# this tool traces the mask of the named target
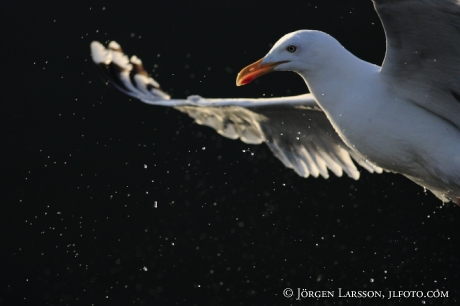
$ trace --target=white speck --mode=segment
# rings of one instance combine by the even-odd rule
[[[145,163],[144,165],[144,169],[147,169],[147,165]]]
[[[205,150],[207,148],[203,147],[202,146],[202,150]]]
[[[154,208],[157,208],[157,201],[154,201]]]
[[[149,270],[147,268],[147,267],[144,266],[143,269],[145,271]]]

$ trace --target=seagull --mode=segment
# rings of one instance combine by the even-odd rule
[[[111,42],[106,49],[100,42],[91,42],[92,57],[106,82],[125,94],[149,104],[173,107],[191,116],[199,124],[210,126],[223,136],[252,144],[266,143],[273,153],[286,167],[291,168],[302,177],[329,177],[329,171],[340,177],[344,172],[353,179],[358,179],[360,174],[354,162],[372,173],[392,172],[399,173],[427,189],[444,202],[452,201],[460,206],[460,0],[373,0],[374,7],[384,27],[387,43],[386,55],[381,67],[361,60],[348,51],[333,37],[323,32],[314,30],[302,30],[290,33],[281,38],[262,59],[242,69],[237,77],[236,85],[245,85],[257,78],[273,71],[294,71],[303,78],[310,93],[291,97],[251,99],[206,99],[199,96],[191,96],[186,99],[171,99],[147,73],[137,57],[128,58],[117,43]]]

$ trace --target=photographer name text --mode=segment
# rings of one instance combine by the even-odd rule
[[[308,298],[357,298],[376,298],[387,299],[400,298],[398,299],[407,298],[448,298],[449,292],[447,291],[436,290],[428,291],[419,291],[409,290],[405,291],[397,290],[390,291],[368,290],[346,290],[342,288],[338,288],[337,292],[335,291],[317,291],[300,288],[291,289],[290,287],[283,290],[283,296],[287,298],[294,298],[297,300]]]

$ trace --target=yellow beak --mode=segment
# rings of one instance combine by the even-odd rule
[[[255,79],[263,75],[273,71],[274,68],[278,65],[287,61],[284,61],[265,64],[261,64],[263,58],[254,63],[249,65],[244,68],[238,73],[236,81],[236,85],[239,86],[245,85],[251,82]]]

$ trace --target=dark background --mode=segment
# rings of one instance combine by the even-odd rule
[[[402,176],[393,174],[372,175],[362,171],[360,181],[331,176],[329,180],[299,177],[274,157],[265,145],[253,146],[223,138],[211,129],[197,125],[185,115],[171,109],[147,105],[119,94],[101,82],[91,61],[89,45],[92,40],[119,42],[126,53],[139,55],[147,69],[174,98],[184,98],[191,93],[209,97],[254,97],[305,93],[307,88],[295,73],[272,73],[245,87],[235,87],[235,76],[241,68],[265,55],[273,43],[286,33],[305,28],[322,30],[336,37],[346,48],[367,61],[380,64],[384,56],[385,36],[371,1],[193,1],[35,1],[1,2],[1,126],[0,305],[298,305],[303,302],[283,297],[282,289],[337,290],[449,290],[449,299],[306,299],[303,303],[322,305],[391,305],[452,304],[460,299],[458,207],[451,204],[443,206],[439,200]]]

